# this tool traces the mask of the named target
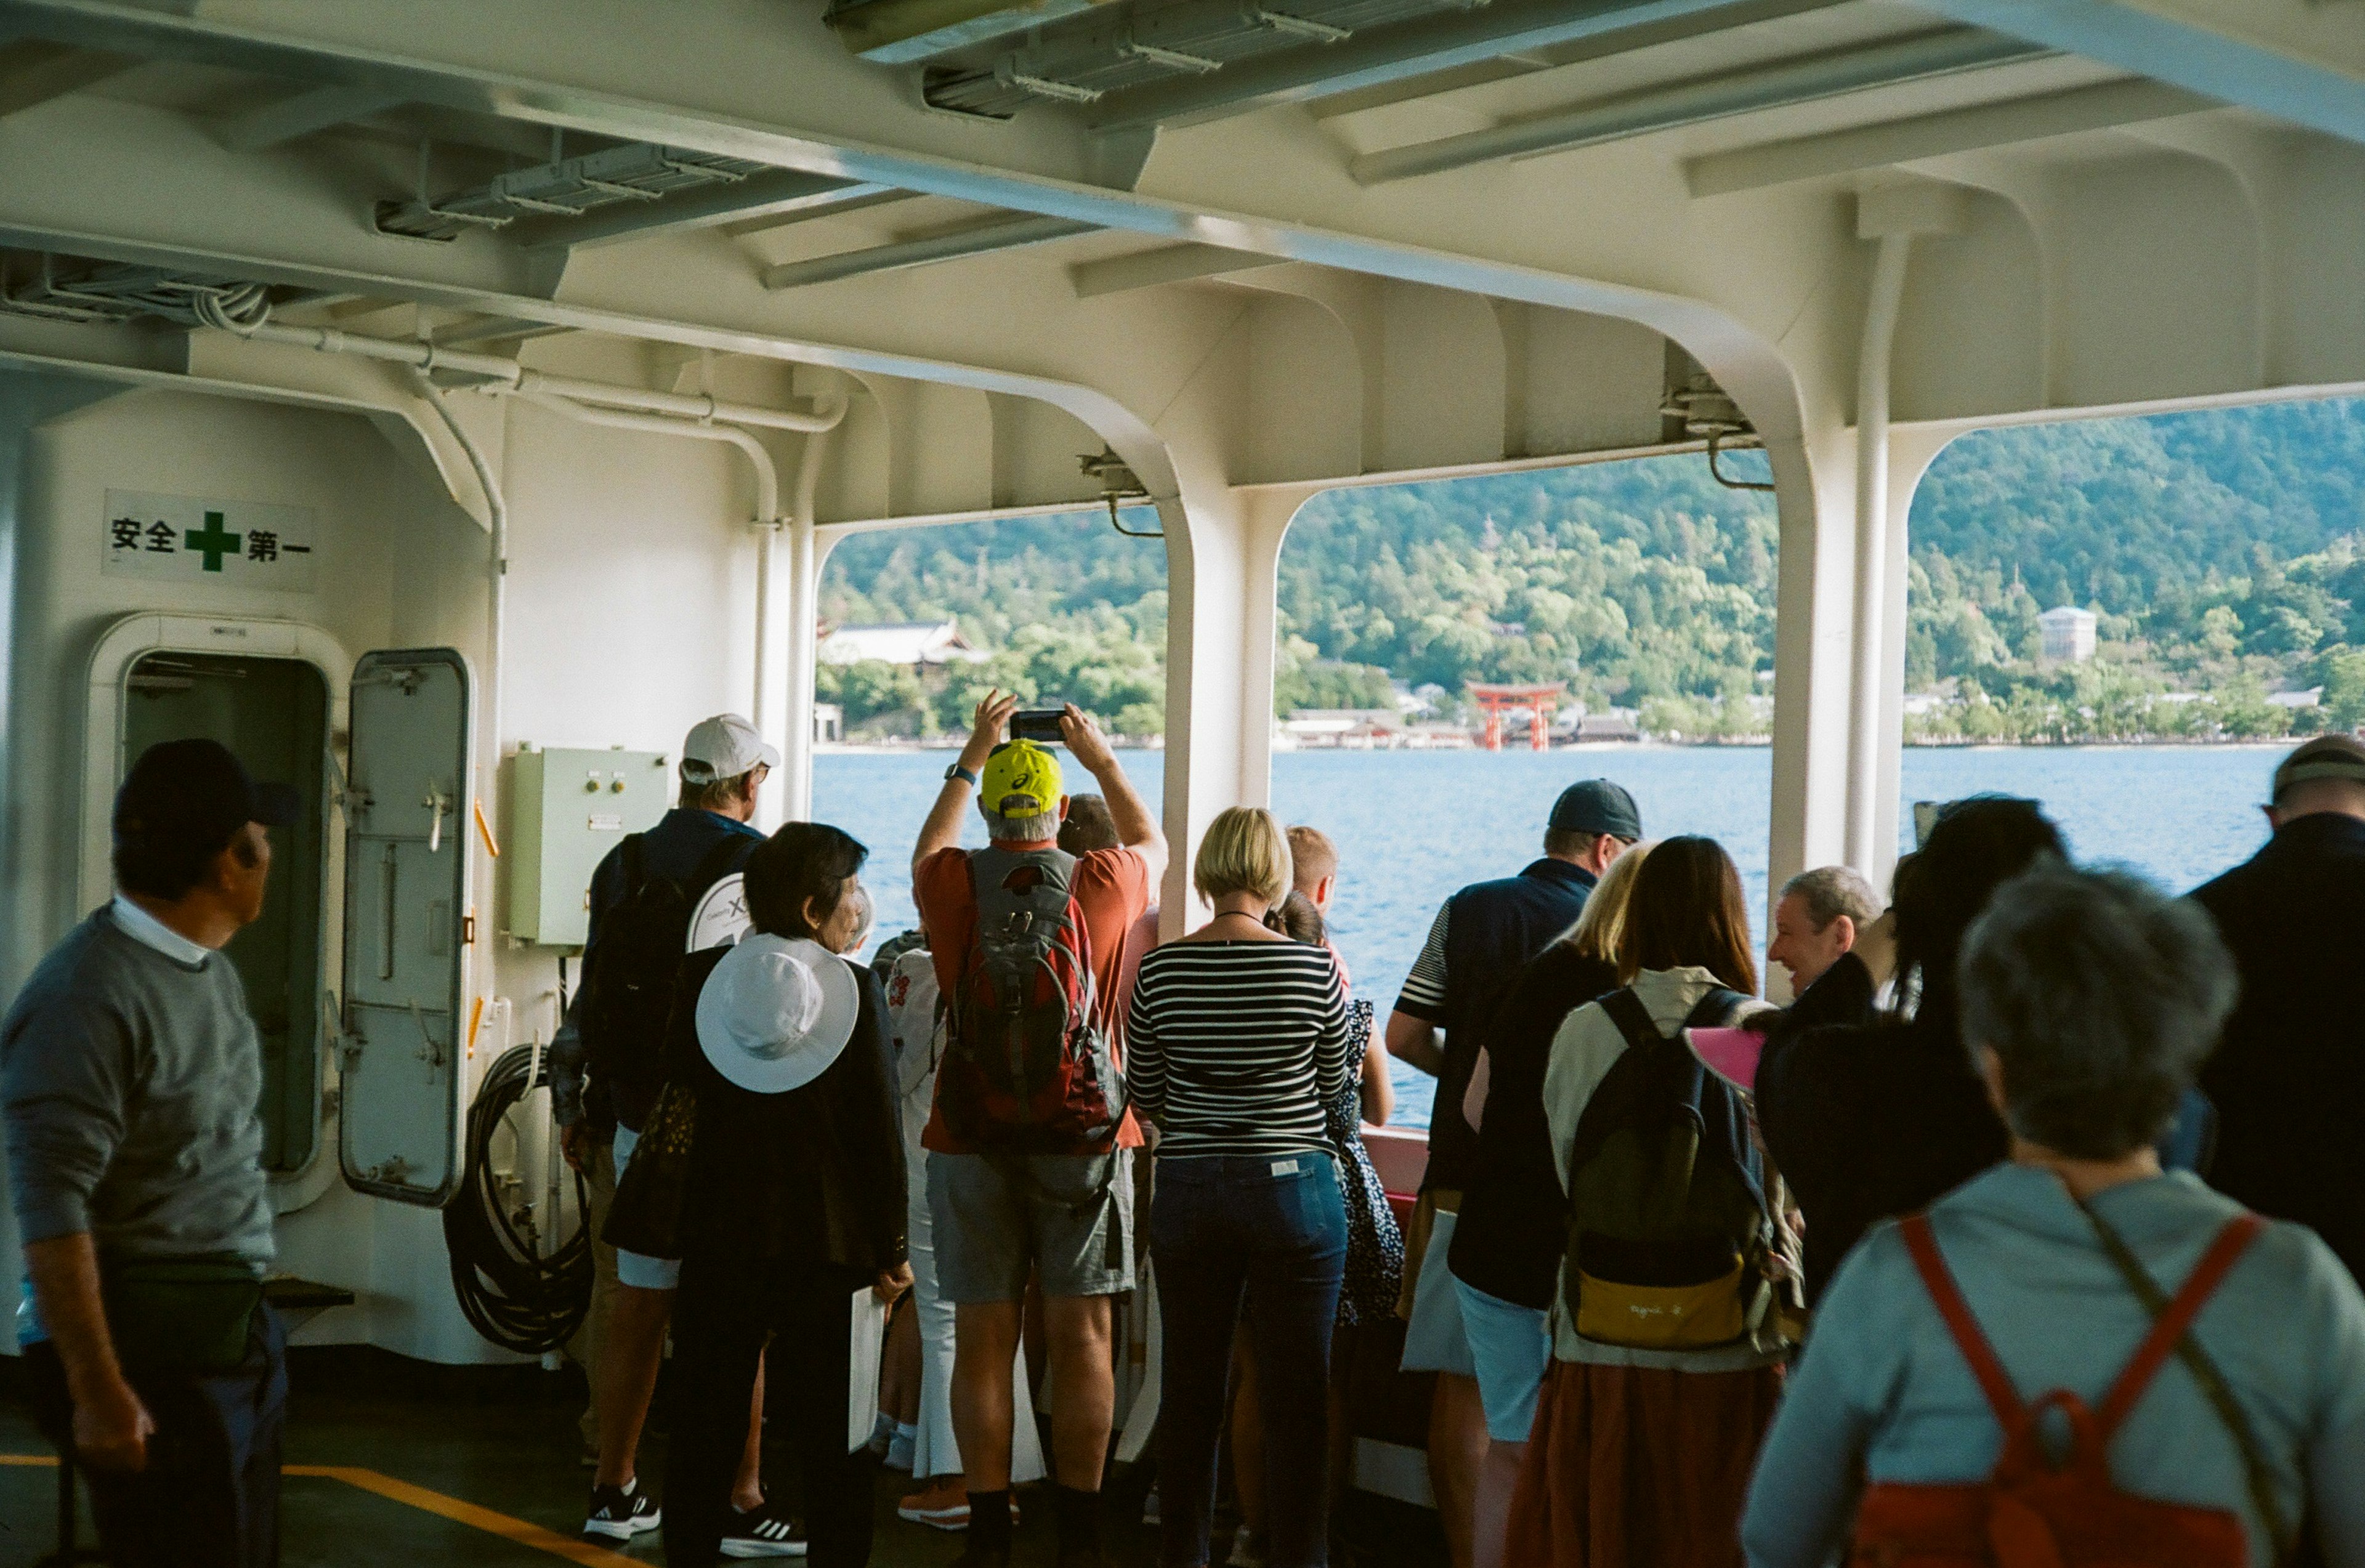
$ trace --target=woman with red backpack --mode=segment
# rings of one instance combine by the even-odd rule
[[[2001,887],[1967,936],[1959,967],[1962,1032],[2012,1141],[2009,1158],[1904,1221],[1877,1226],[1848,1257],[1824,1297],[1754,1478],[1743,1533],[1751,1565],[1820,1568],[1845,1550],[1855,1564],[2066,1568],[2104,1563],[2235,1568],[2290,1562],[2306,1516],[2331,1568],[2365,1568],[2365,1299],[2334,1255],[2305,1227],[2263,1222],[2187,1173],[2164,1173],[2154,1148],[2234,1003],[2234,969],[2204,912],[2123,874],[2073,871],[2049,857]]]

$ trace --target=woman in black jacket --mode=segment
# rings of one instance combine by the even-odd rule
[[[1961,1036],[1956,961],[1965,935],[1997,888],[2042,857],[2065,855],[2058,831],[2033,801],[1993,795],[1970,798],[1945,810],[1922,850],[1899,866],[1894,889],[1896,999],[1885,1014],[1875,1014],[1870,1002],[1878,980],[1855,954],[1845,955],[1773,1026],[1757,1069],[1754,1092],[1762,1139],[1805,1216],[1805,1286],[1810,1305],[1818,1298],[1849,1249],[1876,1221],[1918,1210],[2005,1156],[2008,1141]],[[1856,1012],[1861,1022],[1831,1023]]]
[[[892,1086],[891,1045],[882,989],[872,973],[836,956],[854,941],[860,920],[857,873],[868,851],[842,831],[820,823],[789,823],[755,850],[745,866],[745,897],[756,930],[737,946],[690,956],[678,977],[668,1041],[672,1083],[692,1089],[698,1103],[678,1234],[683,1267],[673,1316],[677,1410],[667,1465],[666,1549],[673,1568],[704,1568],[716,1562],[760,1361],[766,1367],[768,1404],[799,1451],[812,1562],[817,1568],[854,1568],[870,1556],[875,1455],[847,1439],[853,1298],[865,1288],[890,1301],[910,1284],[905,1248],[905,1175]]]

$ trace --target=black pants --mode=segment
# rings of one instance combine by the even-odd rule
[[[719,1561],[719,1540],[729,1517],[731,1488],[746,1438],[748,1412],[759,1356],[765,1368],[768,1410],[799,1457],[812,1568],[858,1568],[869,1559],[873,1529],[872,1484],[879,1460],[867,1447],[847,1452],[852,1295],[870,1283],[870,1276],[840,1267],[693,1256],[685,1259],[672,1316],[674,1410],[664,1498],[664,1535],[668,1568],[710,1568]]]
[[[147,1446],[147,1467],[135,1474],[83,1470],[102,1550],[116,1568],[275,1568],[280,1556],[279,1491],[286,1394],[284,1331],[268,1306],[257,1310],[245,1362],[230,1373],[211,1377],[129,1370],[129,1380],[157,1427]],[[71,1450],[73,1406],[62,1364],[52,1346],[43,1341],[26,1348],[26,1364],[38,1425],[62,1453]]]

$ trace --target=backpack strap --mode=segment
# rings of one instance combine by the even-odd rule
[[[2285,1532],[2272,1473],[2249,1421],[2215,1365],[2193,1335],[2188,1332],[2177,1340],[2176,1352],[2236,1442],[2242,1461],[2250,1498],[2280,1562],[2288,1557],[2292,1547]],[[2168,1312],[2171,1303],[2122,1238],[2090,1205],[2080,1203],[2109,1258],[2156,1322]]]
[[[1598,998],[1597,1002],[1613,1024],[1617,1026],[1631,1048],[1643,1050],[1665,1043],[1666,1036],[1662,1036],[1645,1006],[1630,986]]]
[[[1922,1280],[2007,1435],[2018,1430],[2025,1417],[2025,1407],[1988,1339],[1978,1326],[1938,1249],[1927,1214],[1916,1214],[1900,1220],[1900,1230]]]
[[[2265,1226],[2261,1217],[2247,1212],[2227,1222],[2172,1300],[2157,1315],[2152,1330],[2110,1389],[2097,1415],[2100,1429],[2106,1441],[2140,1401],[2155,1375],[2184,1338],[2191,1324],[2237,1260]]]
[[[1739,991],[1721,986],[1711,988],[1693,1008],[1682,1025],[1684,1029],[1719,1027],[1740,1006],[1750,1000]]]

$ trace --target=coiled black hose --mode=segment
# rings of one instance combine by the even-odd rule
[[[524,1210],[506,1207],[491,1161],[492,1140],[510,1111],[550,1077],[546,1050],[537,1070],[535,1047],[521,1045],[504,1053],[487,1070],[466,1119],[463,1185],[442,1214],[453,1281],[462,1311],[477,1332],[495,1344],[521,1354],[539,1355],[560,1348],[576,1333],[588,1310],[594,1276],[588,1220],[579,1218],[574,1234],[555,1250],[544,1256],[517,1226]],[[583,1177],[577,1171],[575,1180],[577,1216],[589,1214]]]

